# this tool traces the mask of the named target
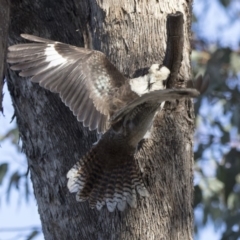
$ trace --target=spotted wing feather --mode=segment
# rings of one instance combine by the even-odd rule
[[[32,82],[37,82],[41,86],[53,92],[59,93],[62,100],[73,112],[76,117],[86,126],[92,130],[96,129],[100,132],[105,132],[108,127],[108,120],[110,112],[110,107],[111,97],[114,91],[124,84],[126,80],[124,76],[114,67],[103,53],[62,43],[49,40],[26,34],[21,34],[23,38],[33,41],[35,43],[20,44],[9,47],[8,62],[14,64],[10,68],[16,71],[21,71],[18,75],[25,77],[31,77]]]

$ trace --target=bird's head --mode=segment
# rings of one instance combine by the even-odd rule
[[[166,81],[170,73],[170,70],[166,67],[162,65],[158,64],[154,64],[150,67],[149,71],[150,79],[150,84],[156,84],[156,89],[154,90],[158,90],[161,89],[160,84],[162,87],[163,90],[166,86]]]

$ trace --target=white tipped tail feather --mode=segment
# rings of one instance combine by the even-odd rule
[[[67,174],[68,182],[67,186],[71,193],[76,192],[76,197],[77,201],[84,201],[88,200],[91,208],[96,207],[99,211],[105,205],[110,212],[113,212],[116,208],[121,211],[122,211],[126,208],[127,204],[133,208],[137,206],[137,193],[141,196],[147,197],[149,194],[143,183],[138,167],[133,157],[134,156],[119,155],[115,152],[111,151],[111,149],[102,148],[102,144],[100,139],[100,143],[92,148],[80,161],[76,163],[73,167]]]

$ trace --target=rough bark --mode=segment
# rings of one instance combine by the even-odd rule
[[[142,170],[145,183],[151,194],[148,199],[139,199],[137,209],[128,209],[124,212],[117,212],[109,213],[105,208],[100,211],[90,209],[87,203],[77,203],[74,194],[70,194],[66,186],[66,173],[79,158],[90,149],[92,144],[96,139],[96,132],[90,132],[78,122],[67,107],[61,102],[58,96],[42,89],[37,85],[17,77],[15,73],[8,71],[8,86],[11,93],[24,150],[27,156],[45,239],[142,239],[192,239],[193,222],[192,213],[192,196],[193,192],[192,169],[192,148],[193,118],[191,102],[185,101],[174,104],[168,104],[163,111],[159,113],[153,127],[153,138],[143,143],[136,155]],[[166,46],[166,15],[178,11],[184,12],[184,36],[183,59],[177,80],[171,86],[176,87],[183,86],[190,77],[190,35],[191,1],[183,0],[142,1],[88,0],[77,1],[71,0],[33,1],[25,0],[11,2],[11,22],[9,34],[9,45],[22,41],[19,36],[23,32],[68,43],[79,46],[87,46],[104,52],[115,65],[128,76],[133,76],[136,70],[149,66],[154,63],[161,63],[165,54]]]
[[[3,94],[2,90],[3,88],[5,75],[6,65],[6,61],[5,61],[7,49],[7,41],[8,31],[8,27],[10,20],[10,8],[9,1],[7,0],[0,0],[0,111],[3,112],[2,102],[3,98]]]

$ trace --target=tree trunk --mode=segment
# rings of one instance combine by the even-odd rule
[[[88,240],[103,239],[130,239],[135,240],[150,239],[185,240],[192,239],[193,229],[192,204],[193,188],[192,153],[193,117],[191,101],[182,101],[177,104],[168,104],[166,108],[158,114],[154,123],[152,138],[144,142],[136,155],[141,168],[146,186],[150,192],[150,198],[138,199],[138,206],[135,210],[129,208],[123,212],[116,211],[110,214],[105,207],[100,211],[90,209],[87,202],[81,203],[75,201],[75,194],[68,193],[66,174],[78,159],[88,151],[96,140],[96,132],[90,132],[79,123],[67,107],[63,104],[58,96],[42,89],[37,85],[21,79],[13,71],[8,71],[8,86],[11,93],[24,150],[27,156],[32,180],[45,239],[84,239]],[[140,1],[90,0],[75,1],[71,0],[34,1],[28,0],[14,0],[11,4],[11,21],[9,35],[10,45],[21,41],[19,34],[27,33],[79,46],[92,47],[105,53],[118,69],[130,78],[137,69],[147,67],[154,63],[161,63],[165,54],[166,46],[166,15],[180,10],[184,15],[184,41],[183,58],[178,78],[172,86],[177,87],[183,86],[190,77],[190,45],[191,1],[185,0]]]
[[[3,98],[3,96],[2,92],[5,75],[6,65],[6,57],[8,29],[9,24],[10,20],[10,5],[8,0],[0,0],[0,24],[1,22],[0,29],[0,57],[1,55],[0,62],[0,111],[3,112],[2,102]]]

